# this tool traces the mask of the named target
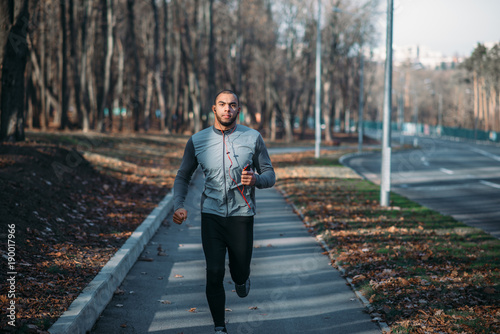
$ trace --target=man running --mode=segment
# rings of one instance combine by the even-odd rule
[[[187,217],[188,213],[183,207],[192,175],[199,165],[205,176],[205,185],[201,200],[202,243],[206,261],[206,296],[215,326],[215,334],[227,333],[225,322],[225,293],[223,285],[226,251],[228,252],[230,273],[239,297],[246,297],[250,289],[250,265],[253,247],[253,225],[256,212],[255,199],[255,188],[269,188],[275,184],[275,174],[264,142],[259,132],[237,123],[236,121],[241,110],[238,97],[233,91],[224,90],[216,95],[212,109],[215,115],[214,126],[203,130],[193,135],[187,143],[182,162],[174,183],[174,210],[173,221],[180,225]]]

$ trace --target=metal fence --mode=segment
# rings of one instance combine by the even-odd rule
[[[400,125],[395,122],[391,122],[391,131],[400,132],[404,135],[415,136],[424,136],[447,137],[461,138],[465,139],[474,140],[494,142],[500,143],[500,133],[492,131],[488,131],[450,127],[445,127],[433,126],[426,124],[416,123],[403,123]],[[370,121],[363,121],[364,129],[373,130],[382,130],[382,122]]]

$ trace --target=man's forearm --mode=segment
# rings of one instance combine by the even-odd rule
[[[182,162],[175,179],[173,188],[174,192],[174,211],[180,208],[184,208],[184,202],[187,195],[189,185],[192,176],[198,165],[194,152],[194,148],[191,138],[187,144],[185,150]]]

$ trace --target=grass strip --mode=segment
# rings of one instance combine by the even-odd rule
[[[394,333],[500,333],[500,241],[479,229],[473,228],[435,211],[428,209],[397,194],[391,192],[391,207],[379,207],[379,186],[360,179],[344,179],[331,177],[317,178],[303,178],[287,175],[280,169],[277,186],[287,194],[287,199],[294,203],[304,217],[304,222],[329,244],[333,264],[342,268],[373,306],[373,316],[382,317]],[[272,156],[279,161],[280,167],[305,168],[295,159],[287,166],[285,157]],[[332,158],[332,165],[337,164],[337,158]],[[315,166],[309,160],[306,166]],[[326,165],[323,158],[321,165]]]

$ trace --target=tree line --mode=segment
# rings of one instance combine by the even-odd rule
[[[292,139],[294,128],[300,127],[304,133],[313,114],[316,25],[316,1],[283,0],[279,1],[261,0],[244,1],[240,0],[93,0],[43,1],[26,0],[1,2],[2,24],[8,28],[0,34],[2,74],[2,138],[22,137],[24,127],[109,131],[116,130],[148,131],[153,128],[169,133],[194,132],[206,126],[210,120],[211,100],[218,90],[230,88],[239,93],[245,122],[252,124],[268,136]],[[333,11],[330,5],[325,7],[322,24],[323,48],[323,120],[330,123],[336,107],[341,111],[341,119],[346,108],[355,108],[358,81],[359,51],[363,44],[368,46],[375,38],[370,7],[356,7],[347,1],[337,0],[334,5],[355,13],[347,15]],[[369,61],[365,71],[370,72]]]
[[[282,138],[289,142],[296,138],[307,138],[314,122],[316,45],[317,27],[317,1],[283,0],[46,0],[0,1],[0,53],[1,75],[0,98],[0,140],[23,140],[25,128],[56,129],[78,129],[84,131],[160,131],[164,133],[193,133],[211,124],[213,97],[219,89],[231,89],[239,94],[242,107],[241,122],[256,128],[270,139]],[[379,1],[336,0],[323,4],[320,26],[322,46],[321,118],[326,142],[332,141],[334,131],[350,131],[358,119],[360,89],[362,85],[364,116],[367,120],[380,120],[383,101],[383,63],[374,61],[372,50],[379,40],[377,25],[386,15],[374,13]],[[451,70],[414,70],[412,62],[395,68],[392,121],[416,122],[500,131],[499,116],[498,45],[490,50],[480,45],[461,67]]]
[[[500,132],[500,43],[494,44],[491,48],[487,48],[484,44],[479,43],[470,56],[464,61],[463,66],[467,71],[469,75],[469,80],[472,84],[473,108],[474,129],[483,129],[487,131],[493,131]]]

